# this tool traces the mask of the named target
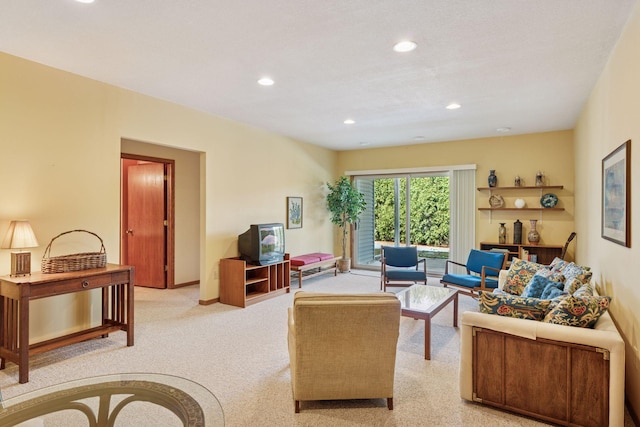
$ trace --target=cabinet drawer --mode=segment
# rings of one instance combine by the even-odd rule
[[[120,272],[116,273],[109,273],[98,275],[64,280],[31,286],[31,299],[47,296],[57,295],[84,290],[89,290],[109,286],[115,284],[127,283],[129,280],[129,276],[127,272]]]

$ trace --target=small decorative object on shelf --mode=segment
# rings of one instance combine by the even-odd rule
[[[540,235],[536,229],[537,221],[538,220],[532,219],[530,221],[531,227],[531,229],[528,234],[528,239],[529,243],[534,244],[538,244],[540,240]]]
[[[521,177],[520,179],[519,175],[516,175],[515,179],[514,180],[514,186],[516,187],[520,187],[522,184]]]
[[[544,186],[544,176],[542,172],[540,171],[538,171],[536,175],[536,178],[535,185],[539,187],[542,186]]]
[[[541,206],[545,208],[552,208],[556,206],[558,202],[558,198],[555,194],[551,193],[547,193],[542,196],[540,200]]]
[[[498,238],[499,244],[506,244],[507,231],[505,225],[505,223],[500,223]]]
[[[495,174],[495,170],[490,170],[490,173],[488,177],[488,186],[491,187],[496,187],[497,183],[497,177]]]
[[[504,200],[502,196],[498,195],[492,195],[489,199],[489,203],[492,208],[500,208],[504,206]]]
[[[518,218],[514,223],[513,243],[516,244],[521,244],[522,242],[522,222],[520,222]]]
[[[517,208],[521,209],[525,207],[526,203],[525,203],[524,199],[519,198],[515,200],[514,204],[516,207]]]

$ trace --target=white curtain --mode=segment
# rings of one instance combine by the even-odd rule
[[[468,256],[471,249],[475,247],[475,212],[476,208],[475,203],[475,168],[473,169],[459,169],[451,171],[450,188],[450,256],[451,260],[465,264]]]

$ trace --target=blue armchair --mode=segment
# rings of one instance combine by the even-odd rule
[[[418,282],[423,282],[425,286],[427,284],[426,259],[418,259],[417,247],[402,247],[382,246],[381,251],[381,288],[386,292],[386,286],[410,286]],[[422,264],[422,269],[418,269],[420,264]]]
[[[491,290],[497,288],[499,271],[505,268],[506,264],[506,257],[504,253],[500,252],[483,251],[472,249],[465,265],[448,259],[445,266],[445,273],[441,280],[444,287],[451,286],[462,289],[458,292],[474,297],[478,297],[480,291]],[[449,264],[457,265],[466,268],[466,274],[453,274],[449,273]]]

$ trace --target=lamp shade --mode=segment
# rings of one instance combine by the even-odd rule
[[[28,220],[15,220],[10,223],[8,231],[2,244],[2,249],[19,249],[37,247],[39,244]]]

